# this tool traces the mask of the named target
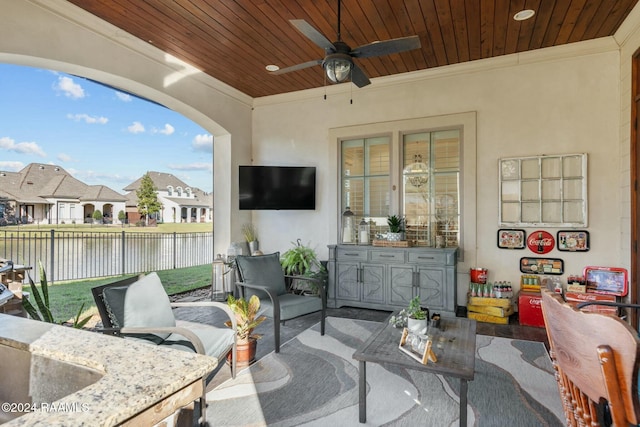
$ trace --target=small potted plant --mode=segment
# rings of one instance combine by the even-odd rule
[[[405,230],[404,229],[404,218],[400,217],[396,215],[390,215],[387,219],[387,223],[389,227],[389,231],[387,234],[387,240],[392,241],[398,241],[402,240],[402,234]]]
[[[258,316],[258,312],[260,305],[260,300],[256,295],[252,295],[248,302],[243,298],[236,298],[232,295],[229,295],[227,301],[229,307],[235,315],[237,326],[236,332],[237,334],[237,367],[245,367],[253,363],[255,360],[257,341],[261,336],[253,333],[254,329],[266,319],[266,316]],[[232,356],[230,352],[227,359],[230,364]],[[231,327],[231,321],[227,321],[224,325]]]
[[[242,231],[243,235],[249,246],[250,255],[259,254],[259,243],[258,239],[257,230],[255,226],[251,223],[247,223],[242,226]]]
[[[407,325],[408,329],[412,332],[421,334],[426,332],[428,315],[429,314],[428,309],[420,307],[420,298],[421,297],[417,296],[410,300],[408,308],[406,309],[407,315]]]

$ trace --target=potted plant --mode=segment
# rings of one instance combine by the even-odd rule
[[[314,250],[308,246],[302,245],[299,238],[295,243],[291,243],[295,246],[287,251],[281,256],[280,263],[286,275],[295,276],[301,276],[310,277],[321,280],[326,280],[327,272],[323,265],[320,263]],[[310,281],[293,280],[291,285],[292,289],[297,290],[303,293],[307,291],[313,294],[317,295],[319,290],[316,284]]]
[[[242,226],[242,231],[243,235],[249,246],[249,251],[251,255],[257,254],[255,253],[259,251],[259,244],[256,227],[251,223],[247,223]]]
[[[406,309],[407,315],[407,326],[410,331],[416,333],[425,333],[427,328],[428,309],[423,309],[420,305],[420,297],[416,296],[410,300],[408,308]]]
[[[229,307],[235,315],[237,326],[236,332],[237,334],[237,359],[236,367],[244,367],[248,366],[254,362],[256,353],[257,341],[261,336],[253,333],[254,329],[266,319],[266,316],[258,316],[258,312],[260,305],[260,300],[256,295],[252,295],[248,302],[243,298],[236,298],[232,295],[229,295],[227,301]],[[227,356],[228,363],[231,363],[232,353]],[[224,325],[231,327],[231,321],[227,321]]]
[[[387,240],[392,241],[398,241],[402,240],[402,234],[405,230],[404,229],[404,218],[400,217],[396,215],[390,215],[387,219],[387,223],[389,227],[389,231],[387,234]]]

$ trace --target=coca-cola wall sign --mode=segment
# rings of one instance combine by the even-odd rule
[[[553,236],[549,233],[543,230],[538,230],[529,234],[527,241],[527,247],[533,252],[537,254],[545,254],[550,252],[555,246],[555,240]]]

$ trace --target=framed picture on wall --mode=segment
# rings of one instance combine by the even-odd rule
[[[557,249],[560,251],[565,251],[582,252],[589,251],[590,246],[589,237],[589,232],[585,230],[559,230],[557,233]]]
[[[526,239],[525,241],[526,234],[525,230],[519,229],[499,229],[497,235],[497,247],[504,249],[524,249],[526,245]]]

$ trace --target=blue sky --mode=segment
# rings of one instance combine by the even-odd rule
[[[76,178],[89,185],[100,184],[105,185],[120,193],[124,193],[123,188],[149,171],[156,171],[173,174],[191,186],[210,193],[213,189],[212,179],[213,137],[201,127],[178,113],[163,107],[117,91],[78,77],[50,70],[5,64],[0,64],[0,170],[16,172],[31,163],[55,164],[65,169]]]

